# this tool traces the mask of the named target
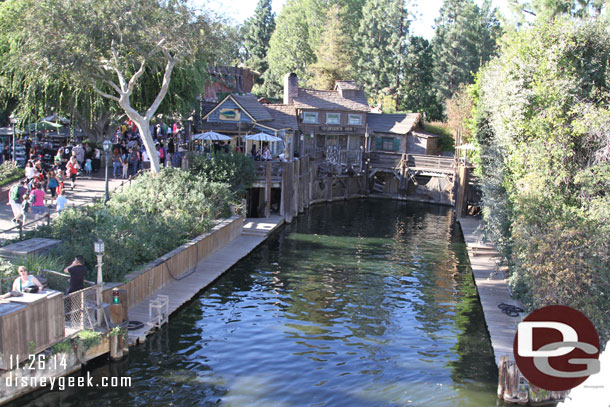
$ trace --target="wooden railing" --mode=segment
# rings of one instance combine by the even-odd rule
[[[264,161],[254,161],[258,181],[259,180],[266,180],[266,172],[267,164],[270,164],[271,168],[271,178],[272,182],[277,182],[281,181],[282,167],[282,161],[272,161],[268,162]]]
[[[395,169],[400,169],[403,161],[404,161],[409,168],[416,170],[440,171],[441,172],[452,173],[454,169],[454,159],[451,157],[436,156],[428,155],[421,155],[375,151],[370,153],[370,165],[372,168]]]

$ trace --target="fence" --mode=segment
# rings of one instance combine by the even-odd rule
[[[97,285],[78,291],[65,296],[64,299],[65,323],[65,336],[68,337],[73,335],[84,329],[92,329],[96,326],[97,294]]]

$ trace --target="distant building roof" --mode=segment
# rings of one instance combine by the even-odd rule
[[[346,90],[360,90],[355,81],[347,80],[339,80],[341,81],[336,81],[335,88],[336,91],[338,88]]]
[[[369,112],[369,106],[363,91],[354,92],[354,96],[348,97],[344,97],[337,91],[302,89],[298,88],[298,96],[294,98],[294,105],[296,108],[307,109],[334,110],[343,110]]]
[[[421,117],[421,113],[397,114],[384,114],[368,113],[366,121],[370,131],[381,133],[390,133],[406,135],[410,131],[414,129],[418,124]]]
[[[413,135],[418,137],[427,138],[437,138],[441,137],[439,135],[427,132],[419,128],[413,131]]]
[[[298,124],[296,114],[296,110],[293,105],[273,104],[265,105],[265,106],[273,118],[272,122],[265,122],[264,125],[272,127],[278,129],[290,129],[294,131],[298,130]]]
[[[258,122],[269,121],[273,119],[273,118],[266,108],[260,103],[255,95],[249,94],[241,95],[235,94],[231,94],[231,97],[244,109]]]

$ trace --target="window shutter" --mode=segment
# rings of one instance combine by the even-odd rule
[[[394,138],[393,141],[393,151],[399,151],[400,145],[400,139],[398,138]]]
[[[382,150],[382,138],[380,137],[375,137],[375,150]]]

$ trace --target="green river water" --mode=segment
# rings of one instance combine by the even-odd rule
[[[132,378],[131,388],[76,388],[38,393],[16,401],[15,406],[323,406],[463,406],[467,407],[496,406],[497,373],[488,335],[461,234],[451,226],[450,208],[381,200],[358,200],[315,206],[276,233],[173,317],[167,326],[150,337],[145,344],[132,349],[128,358],[119,363],[95,362],[78,375],[90,374],[98,384],[102,376],[123,376]]]

